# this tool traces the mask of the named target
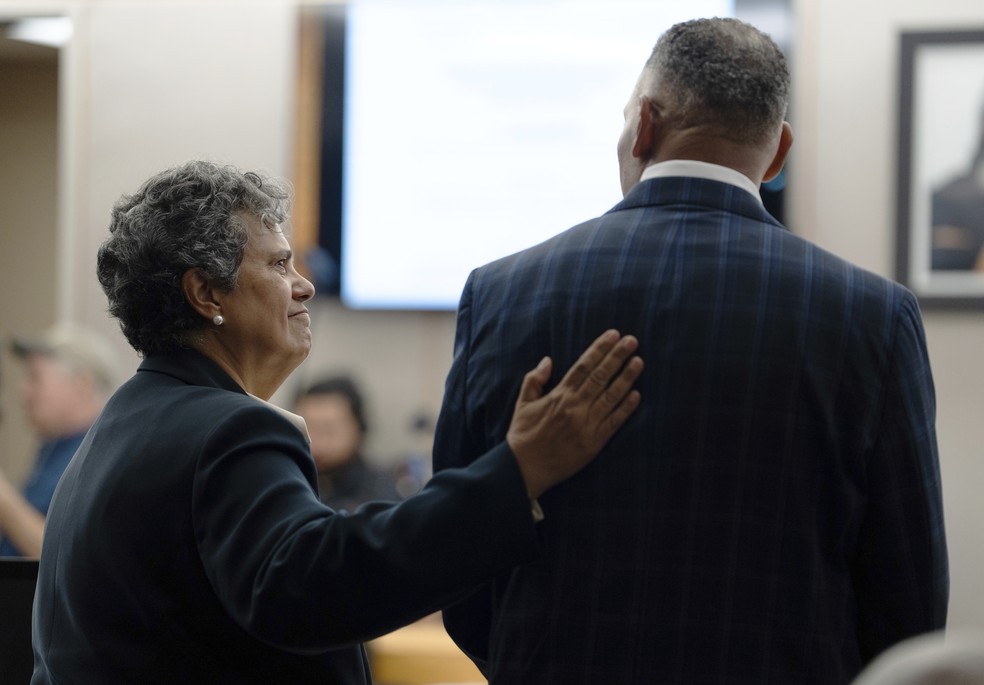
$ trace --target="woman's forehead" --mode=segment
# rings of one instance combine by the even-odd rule
[[[285,236],[284,225],[278,222],[274,215],[265,213],[260,215],[248,213],[242,213],[240,217],[246,229],[247,235],[250,241],[264,235],[270,235]]]
[[[272,231],[262,226],[255,230],[251,230],[249,239],[247,243],[247,250],[262,254],[270,254],[284,252],[290,252],[291,248],[289,242],[282,232],[276,231]]]

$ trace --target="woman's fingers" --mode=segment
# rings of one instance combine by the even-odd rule
[[[640,404],[640,394],[631,388],[643,370],[642,359],[632,355],[639,345],[634,336],[621,337],[617,331],[611,330],[599,336],[579,358],[557,386],[544,396],[543,389],[549,378],[552,365],[548,357],[525,376],[506,439],[516,456],[529,492],[534,496],[578,471],[593,459],[612,436],[627,420]]]
[[[575,391],[579,399],[584,397],[594,400],[609,394],[614,406],[625,394],[641,372],[641,367],[632,369],[627,374],[625,367],[626,361],[638,347],[638,340],[632,335],[621,336],[616,330],[609,330],[599,336],[579,358],[565,376],[559,385]]]
[[[552,361],[550,357],[544,357],[534,369],[525,374],[520,390],[518,402],[532,402],[543,396],[543,388],[548,381],[550,377],[552,369]]]
[[[595,406],[600,405],[601,409],[592,415],[597,421],[595,440],[603,446],[625,422],[640,404],[641,396],[637,390],[632,390],[633,385],[643,370],[644,364],[640,357],[632,357],[625,365],[621,372],[597,398]]]
[[[602,334],[581,354],[557,386],[571,390],[579,390],[617,345],[621,338],[618,331],[611,329]]]

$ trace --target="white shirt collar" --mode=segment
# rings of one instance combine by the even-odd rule
[[[674,176],[694,177],[727,183],[738,187],[748,192],[760,203],[762,202],[758,187],[751,179],[734,169],[716,164],[693,160],[670,160],[654,164],[644,169],[640,181],[656,178]]]
[[[246,394],[255,399],[262,404],[283,416],[289,421],[297,427],[304,436],[308,443],[311,442],[304,418],[285,409],[249,393]]]

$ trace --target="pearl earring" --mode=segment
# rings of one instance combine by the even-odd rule
[[[212,320],[213,324],[217,326],[221,326],[224,322],[224,317],[220,314],[218,314],[214,316]]]

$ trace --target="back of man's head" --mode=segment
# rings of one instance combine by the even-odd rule
[[[715,134],[739,143],[760,144],[773,139],[784,119],[789,99],[790,77],[783,53],[770,37],[749,24],[730,18],[709,18],[692,20],[674,25],[660,37],[645,67],[658,82],[662,94],[669,98],[680,128],[709,127]]]

